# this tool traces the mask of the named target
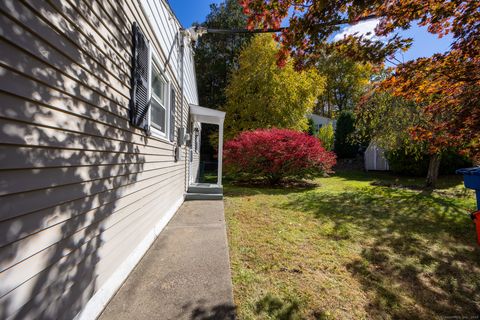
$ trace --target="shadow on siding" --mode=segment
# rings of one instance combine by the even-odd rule
[[[93,15],[91,8],[98,8],[94,1],[52,1],[52,5],[35,1],[35,7],[12,0],[2,2],[0,15],[7,18],[0,23],[0,37],[5,38],[10,30],[19,41],[30,41],[30,49],[7,40],[8,51],[1,52],[8,63],[0,74],[1,87],[9,89],[2,92],[2,100],[11,102],[2,106],[0,136],[4,165],[0,173],[5,174],[0,181],[0,264],[0,319],[68,319],[74,317],[98,289],[98,276],[106,277],[116,268],[124,252],[122,244],[129,241],[132,235],[126,234],[128,225],[143,218],[138,216],[132,219],[138,209],[128,209],[130,202],[119,207],[118,202],[138,179],[144,168],[145,159],[139,147],[148,143],[144,138],[133,133],[125,119],[117,114],[128,106],[123,99],[118,99],[118,94],[112,95],[111,86],[101,82],[114,77],[128,87],[129,75],[119,70],[129,70],[129,56],[120,56],[106,43],[127,45],[131,34],[124,34],[118,26],[127,20],[122,11],[123,1],[101,2],[115,7],[115,11],[96,10]],[[82,16],[92,22],[92,30],[100,29],[102,23],[111,30],[103,43],[93,40],[97,35],[86,29],[77,28],[69,18]],[[103,270],[99,270],[101,260],[110,261],[111,265],[102,265]],[[115,65],[118,69],[107,70],[108,65]],[[59,35],[59,25],[65,35]],[[111,214],[122,208],[121,214]],[[44,55],[36,55],[35,48]],[[131,52],[128,46],[125,51],[120,53]],[[63,58],[53,60],[51,56]],[[82,109],[81,117],[77,112]]]

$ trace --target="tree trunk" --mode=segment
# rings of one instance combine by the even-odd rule
[[[440,163],[441,161],[441,154],[434,154],[430,156],[430,158],[427,177],[426,180],[426,186],[429,187],[435,187],[438,179]]]
[[[269,183],[269,185],[278,185],[281,181],[282,180],[281,176],[277,175],[271,175],[267,176],[267,179]]]

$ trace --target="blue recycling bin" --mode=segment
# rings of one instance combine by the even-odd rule
[[[459,169],[455,172],[458,174],[462,174],[464,177],[464,184],[466,188],[473,189],[476,191],[477,209],[478,210],[480,210],[480,167],[474,167],[472,168],[467,168]]]

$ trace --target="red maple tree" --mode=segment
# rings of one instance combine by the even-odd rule
[[[278,183],[283,179],[298,179],[311,177],[323,173],[330,173],[336,162],[335,153],[324,150],[318,138],[293,130],[272,128],[274,129],[258,129],[254,131],[244,131],[233,139],[225,143],[224,150],[224,164],[227,173],[233,174],[238,178],[254,179],[259,178],[265,178],[272,184]]]
[[[422,125],[411,128],[412,137],[428,144],[431,155],[431,164],[426,184],[434,185],[438,174],[438,168],[442,151],[449,148],[456,148],[474,158],[480,158],[480,0],[367,0],[363,1],[347,0],[240,0],[249,18],[249,27],[277,28],[288,17],[290,26],[276,35],[282,46],[278,64],[282,65],[284,60],[290,55],[294,58],[298,68],[303,68],[315,62],[316,57],[324,51],[334,50],[356,59],[382,64],[385,59],[392,56],[400,49],[407,50],[411,43],[411,39],[404,39],[394,32],[399,29],[408,29],[412,23],[427,27],[428,31],[441,37],[450,34],[454,37],[450,50],[444,53],[399,64],[392,74],[377,88],[414,101],[423,107],[429,121]],[[350,35],[337,42],[327,41],[334,32],[338,31],[341,23],[353,23],[372,17],[379,18],[379,23],[375,31],[377,36],[388,36],[384,41],[363,36]]]

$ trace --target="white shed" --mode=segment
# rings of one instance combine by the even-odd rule
[[[371,142],[366,150],[364,154],[365,170],[370,171],[370,170],[381,171],[386,171],[390,170],[389,165],[384,153],[385,153],[384,149],[378,146],[373,142]]]

